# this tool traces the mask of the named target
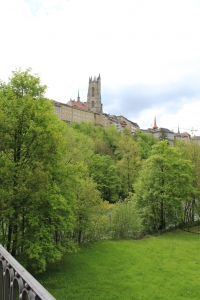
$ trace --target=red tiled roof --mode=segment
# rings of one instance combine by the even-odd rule
[[[188,132],[184,132],[179,134],[183,137],[190,137],[190,134]]]
[[[70,106],[79,108],[85,110],[89,110],[89,108],[80,101],[70,100],[67,104]]]

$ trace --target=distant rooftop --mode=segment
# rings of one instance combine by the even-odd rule
[[[85,104],[80,101],[77,101],[70,99],[70,101],[66,104],[70,106],[79,108],[85,110],[89,110],[89,109]]]

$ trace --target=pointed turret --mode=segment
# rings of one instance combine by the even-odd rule
[[[177,139],[181,139],[181,134],[179,129],[179,125],[178,128],[177,133],[174,133],[174,138]]]
[[[158,127],[156,123],[156,116],[154,119],[154,124],[153,129],[157,129]]]
[[[77,101],[80,101],[79,90],[78,88],[78,94]]]

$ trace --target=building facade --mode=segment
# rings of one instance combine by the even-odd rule
[[[95,122],[94,115],[95,114],[86,107],[87,108],[85,108],[74,100],[71,100],[66,104],[54,101],[54,112],[58,114],[59,119],[60,119],[69,123],[74,122],[84,122],[82,121],[91,122]]]
[[[169,145],[173,146],[174,144],[174,132],[166,128],[158,127],[157,125],[156,118],[154,118],[154,124],[152,128],[148,128],[147,130],[142,130],[144,129],[140,130],[145,133],[152,134],[152,135],[160,140],[164,139],[168,140],[169,144]]]

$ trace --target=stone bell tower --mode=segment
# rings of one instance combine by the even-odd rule
[[[101,101],[101,78],[99,73],[99,77],[98,75],[97,79],[95,75],[93,79],[91,78],[93,77],[89,78],[89,84],[87,98],[87,107],[94,112],[100,113],[104,113],[103,112]]]

